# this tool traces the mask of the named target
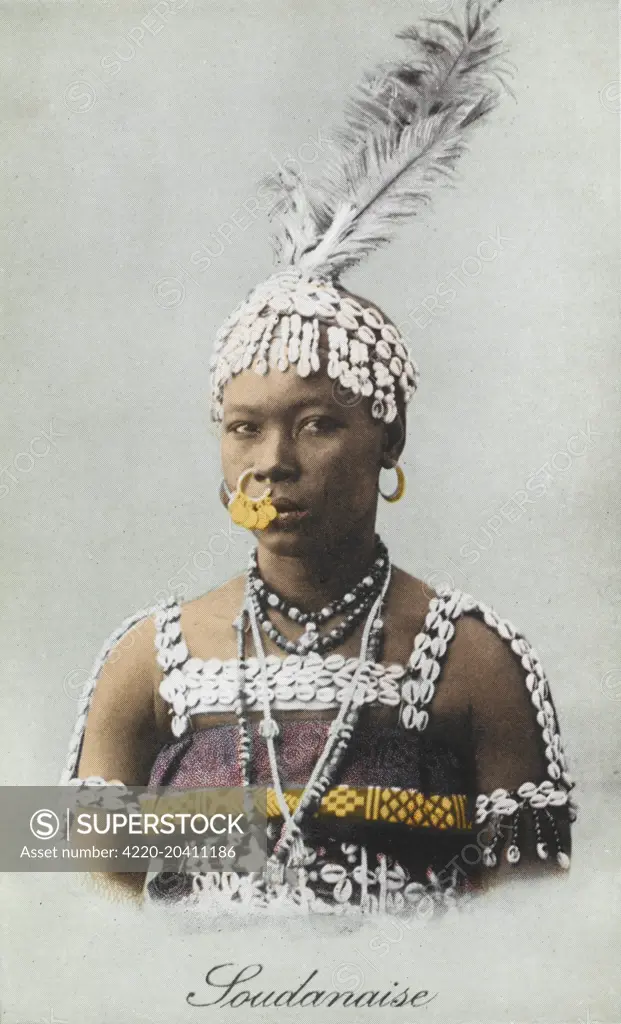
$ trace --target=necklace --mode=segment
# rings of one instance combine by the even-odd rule
[[[379,647],[383,626],[380,616],[390,581],[391,571],[389,561],[382,587],[368,614],[362,637],[358,664],[350,685],[344,693],[339,712],[330,727],[324,748],[317,761],[295,811],[292,816],[285,800],[279,773],[275,744],[280,729],[271,714],[267,676],[266,658],[257,616],[248,584],[240,615],[235,623],[238,640],[238,690],[235,708],[238,717],[239,747],[239,760],[243,785],[247,787],[250,783],[251,742],[243,695],[245,679],[243,655],[244,637],[244,619],[248,616],[260,667],[263,716],[259,731],[266,741],[274,790],[284,822],[279,839],[268,861],[266,876],[267,884],[282,884],[286,865],[301,868],[304,860],[304,845],[301,825],[306,817],[314,812],[330,786],[352,737],[366,693],[366,675]]]
[[[375,557],[370,569],[351,591],[346,592],[343,597],[327,605],[316,613],[303,611],[292,605],[275,592],[269,589],[259,574],[255,552],[251,553],[248,570],[247,602],[253,606],[255,616],[264,633],[288,654],[304,655],[310,652],[326,653],[340,645],[353,633],[375,601],[383,586],[389,569],[389,556],[384,544],[376,536]],[[305,630],[296,642],[282,634],[270,619],[269,609],[277,610],[297,623],[305,626]],[[343,621],[323,635],[319,635],[319,626],[336,616],[344,613]]]
[[[293,605],[275,591],[271,590],[259,575],[257,562],[256,549],[251,552],[248,569],[248,577],[252,591],[256,594],[261,606],[268,605],[299,624],[304,625],[309,622],[322,623],[339,614],[346,612],[357,602],[368,599],[369,592],[383,575],[389,560],[388,549],[376,534],[373,561],[367,574],[349,591],[341,598],[329,603],[318,612],[306,612]]]

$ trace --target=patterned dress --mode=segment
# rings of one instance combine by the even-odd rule
[[[304,831],[304,867],[289,870],[283,884],[269,883],[261,872],[243,874],[197,870],[183,875],[152,871],[145,882],[145,900],[182,901],[212,913],[262,911],[352,913],[417,913],[424,917],[468,898],[484,870],[493,869],[502,855],[512,864],[519,860],[521,838],[528,829],[535,836],[539,856],[566,868],[568,822],[575,817],[570,778],[547,681],[535,651],[511,624],[465,593],[446,589],[433,598],[407,666],[366,663],[359,678],[365,688],[364,703],[396,708],[397,725],[372,726],[363,710],[337,778]],[[474,762],[428,732],[429,714],[458,618],[474,614],[508,643],[524,669],[524,683],[538,724],[547,772],[544,778],[526,781],[516,790],[477,794]],[[237,727],[228,723],[195,730],[192,719],[204,713],[231,715],[239,684],[238,662],[192,658],[181,629],[181,608],[174,597],[156,609],[130,618],[107,644],[84,691],[62,783],[74,781],[90,700],[109,649],[128,631],[149,615],[155,616],[157,656],[163,675],[159,693],[170,706],[171,740],[159,751],[151,771],[149,785],[195,788],[241,786]],[[336,709],[359,664],[358,659],[314,654],[266,658],[270,705],[274,711]],[[282,723],[279,744],[280,773],[288,808],[292,813],[327,739],[329,721],[311,718]],[[282,818],[274,790],[265,743],[252,723],[253,781],[267,787],[268,855],[279,837]],[[244,661],[244,693],[248,709],[261,705],[259,660],[250,657]]]

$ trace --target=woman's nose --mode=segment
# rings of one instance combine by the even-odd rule
[[[286,436],[285,432],[275,431],[267,435],[263,444],[255,453],[254,477],[260,482],[268,479],[275,482],[280,480],[295,479],[299,474],[299,467],[295,452],[295,446],[291,438]]]

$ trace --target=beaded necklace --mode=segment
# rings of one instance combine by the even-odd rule
[[[391,567],[388,559],[381,588],[368,613],[362,636],[358,664],[350,684],[344,692],[341,706],[329,729],[327,739],[293,815],[287,806],[281,783],[275,744],[280,728],[271,715],[266,657],[257,615],[248,580],[240,614],[234,624],[237,632],[238,674],[237,696],[234,707],[238,722],[239,744],[238,756],[243,786],[250,786],[251,737],[245,705],[244,692],[245,679],[244,644],[245,622],[248,617],[260,669],[263,715],[259,731],[266,742],[274,790],[284,822],[279,839],[268,861],[265,878],[268,884],[283,884],[286,865],[292,868],[302,868],[304,859],[303,822],[315,811],[332,782],[352,737],[366,693],[366,675],[379,650],[383,628],[381,614],[391,578]]]
[[[248,570],[248,596],[254,608],[256,617],[264,633],[288,654],[304,655],[310,652],[327,653],[341,644],[354,632],[376,599],[384,583],[389,563],[388,551],[380,538],[376,536],[374,560],[368,572],[351,591],[346,592],[342,598],[328,604],[318,612],[305,612],[291,604],[275,592],[269,589],[258,573],[256,552],[251,553]],[[279,631],[269,617],[269,608],[279,612],[298,624],[305,626],[305,631],[297,641],[290,640]],[[343,621],[324,635],[319,635],[319,627],[341,613],[345,615]]]

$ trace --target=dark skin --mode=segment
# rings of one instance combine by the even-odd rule
[[[274,503],[288,498],[309,513],[299,521],[255,531],[260,571],[265,581],[289,601],[305,609],[319,609],[359,580],[371,560],[377,509],[379,472],[397,463],[406,437],[401,417],[388,426],[371,418],[368,399],[349,406],[336,398],[332,382],[323,371],[304,379],[290,368],[284,372],[273,370],[263,377],[246,370],[226,385],[221,450],[224,479],[232,491],[243,469],[254,468],[254,479],[246,489],[252,497],[261,495],[269,479]],[[475,764],[477,791],[490,793],[499,786],[509,789],[547,777],[535,717],[524,683],[523,670],[507,644],[471,615],[460,617],[434,700],[428,731]],[[155,661],[153,622],[147,619],[123,639],[102,673],[92,700],[79,767],[79,776],[95,774],[131,785],[145,785],[158,750],[170,739],[168,706],[157,692],[162,674]],[[242,601],[245,577],[239,576],[182,607],[182,627],[192,656],[204,659],[236,657],[236,641],[232,624]],[[422,630],[432,592],[422,581],[395,567],[385,606],[383,663],[407,664],[415,635]],[[397,725],[398,709],[378,705],[364,709],[370,723]],[[199,730],[236,722],[234,714],[195,715],[194,727]],[[332,719],[335,710],[276,711],[278,719]],[[362,626],[338,650],[346,656],[358,656]],[[272,618],[282,633],[295,640],[301,630],[277,613]],[[125,876],[125,885],[137,889],[144,876]],[[264,637],[266,652],[284,656],[278,647]],[[486,879],[490,883],[508,871],[504,865]],[[528,870],[528,855],[518,870]]]

